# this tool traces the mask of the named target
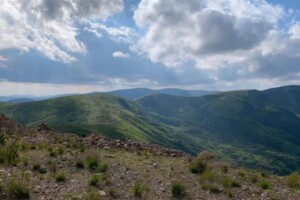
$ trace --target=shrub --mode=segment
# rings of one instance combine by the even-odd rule
[[[255,173],[251,178],[251,182],[255,184],[256,183],[258,182],[258,177]]]
[[[260,187],[264,190],[268,189],[269,187],[269,182],[266,180],[264,180],[260,182]]]
[[[107,172],[108,168],[108,165],[106,163],[98,165],[97,169],[95,170],[100,173],[104,173]]]
[[[89,183],[89,185],[92,186],[97,186],[101,180],[101,176],[99,174],[95,174],[90,178]]]
[[[295,173],[287,177],[287,183],[290,188],[295,188],[299,187],[299,178],[297,174]]]
[[[261,176],[264,177],[268,177],[268,174],[265,172],[261,172]]]
[[[0,163],[3,163],[11,166],[15,166],[18,162],[19,154],[19,146],[17,144],[13,143],[6,146],[4,146],[0,147]]]
[[[88,167],[92,170],[96,169],[99,165],[99,160],[98,156],[92,155],[90,155],[86,157],[86,160]]]
[[[229,166],[227,165],[222,165],[221,168],[222,173],[227,174],[229,169]]]
[[[240,187],[241,186],[240,183],[235,180],[234,180],[231,178],[227,176],[225,176],[223,180],[223,186],[226,187]]]
[[[47,172],[46,168],[41,167],[40,164],[35,164],[32,169],[34,171],[39,172],[37,173],[43,174],[47,173]]]
[[[63,155],[65,151],[65,150],[61,145],[58,149],[58,153],[59,155]]]
[[[209,190],[211,193],[215,193],[216,194],[221,192],[221,190],[215,185],[211,185],[209,186]]]
[[[171,186],[171,189],[173,197],[178,198],[185,196],[186,192],[186,187],[182,184],[178,182],[173,182]]]
[[[232,191],[227,191],[227,194],[229,198],[233,198],[234,195]]]
[[[206,170],[208,162],[215,159],[216,157],[216,155],[208,152],[202,152],[192,161],[189,168],[192,173],[198,174],[202,173]]]
[[[208,183],[214,182],[217,177],[216,173],[215,172],[211,170],[208,170],[200,176],[199,179],[201,183],[205,183],[210,182]]]
[[[101,199],[101,197],[99,193],[100,192],[98,192],[94,190],[91,190],[85,193],[81,196],[80,200],[97,200]]]
[[[139,181],[137,181],[131,190],[132,194],[133,192],[134,197],[141,198],[144,192],[147,191],[147,187],[144,185]]]
[[[30,198],[30,189],[26,186],[29,184],[27,184],[22,180],[18,180],[18,181],[14,178],[9,182],[8,189],[10,193],[14,196],[19,199],[26,199]]]
[[[79,160],[77,161],[76,162],[76,168],[82,169],[85,168],[83,161]]]
[[[65,182],[66,180],[66,174],[63,172],[61,172],[57,174],[56,178],[56,182]]]
[[[239,176],[244,177],[246,176],[246,174],[243,170],[239,170],[238,173]]]

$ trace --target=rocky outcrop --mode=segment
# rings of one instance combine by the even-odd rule
[[[108,138],[103,137],[94,133],[93,133],[82,139],[83,143],[88,146],[92,146],[100,148],[112,148],[125,149],[125,150],[141,152],[141,151],[148,152],[155,155],[169,156],[172,157],[181,157],[186,154],[180,151],[168,148],[163,147],[159,145],[154,144],[150,144],[123,139],[116,140]]]

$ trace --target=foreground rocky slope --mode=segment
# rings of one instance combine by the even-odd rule
[[[299,184],[299,174],[295,173],[287,177],[279,177],[267,173],[234,168],[220,161],[215,155],[205,152],[194,158],[179,151],[165,148],[155,145],[139,143],[128,140],[112,140],[92,134],[84,138],[71,134],[60,134],[51,132],[45,124],[39,127],[39,131],[26,128],[0,114],[0,199],[56,199],[80,199],[90,200],[97,199],[174,199],[178,198],[185,199],[286,199],[296,200],[300,199]]]

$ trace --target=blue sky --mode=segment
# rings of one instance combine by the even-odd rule
[[[0,96],[25,94],[42,96],[66,93],[81,93],[140,87],[198,89],[213,90],[260,89],[300,83],[300,2],[293,0],[288,1],[278,0],[220,0],[216,1],[202,0],[190,0],[189,2],[178,0],[66,0],[29,0],[25,3],[21,0],[5,0],[0,6]]]

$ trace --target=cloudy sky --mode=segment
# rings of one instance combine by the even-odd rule
[[[66,93],[98,91],[140,87],[161,88],[175,87],[186,89],[229,90],[254,88],[262,89],[284,85],[300,84],[300,1],[293,0],[166,0],[6,0],[1,0],[0,9],[0,96],[25,94],[36,95],[48,95]]]

